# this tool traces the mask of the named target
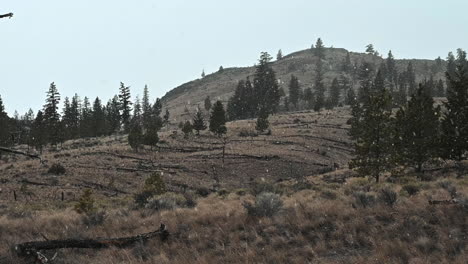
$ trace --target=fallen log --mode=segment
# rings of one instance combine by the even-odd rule
[[[12,153],[14,154],[26,156],[31,158],[38,159],[42,162],[42,160],[40,156],[39,155],[31,154],[16,150],[8,148],[2,147],[0,147],[0,151],[6,152],[8,153]]]
[[[15,253],[20,257],[33,257],[40,261],[42,254],[40,251],[45,250],[50,250],[68,248],[77,248],[98,249],[114,247],[120,248],[127,247],[139,242],[143,242],[155,237],[159,236],[162,241],[164,241],[169,237],[169,233],[165,225],[161,224],[159,229],[152,232],[129,237],[115,238],[78,239],[52,240],[44,241],[24,242],[26,243],[17,244],[14,248]]]

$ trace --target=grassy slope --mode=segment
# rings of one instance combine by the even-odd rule
[[[47,173],[47,168],[34,161],[24,159],[1,161],[0,252],[0,263],[22,263],[10,254],[10,246],[19,242],[43,239],[42,234],[51,239],[75,237],[118,237],[151,231],[162,222],[167,224],[172,235],[168,243],[152,241],[145,245],[122,250],[114,249],[100,251],[88,250],[60,250],[57,263],[308,263],[465,263],[467,257],[468,218],[466,209],[458,205],[428,205],[428,199],[450,199],[449,193],[439,183],[449,181],[456,187],[460,196],[468,196],[468,184],[466,177],[457,179],[454,170],[447,165],[445,169],[426,173],[433,180],[422,182],[413,177],[406,176],[392,183],[374,184],[361,179],[344,179],[352,174],[346,167],[351,148],[346,125],[349,109],[343,108],[330,112],[314,113],[302,112],[272,116],[273,136],[238,137],[239,130],[253,130],[253,121],[240,121],[229,124],[230,131],[225,164],[221,162],[220,140],[207,134],[187,140],[171,131],[164,132],[161,151],[146,151],[135,153],[126,145],[124,136],[66,142],[63,151],[44,153],[49,165],[60,162],[67,170],[66,175],[56,176]],[[138,168],[142,170],[164,170],[163,178],[171,191],[181,192],[180,183],[188,185],[187,192],[197,199],[197,207],[156,212],[133,208],[132,195],[140,190],[149,172],[127,172],[115,168]],[[249,216],[242,205],[245,201],[253,201],[252,191],[260,185],[271,183],[284,202],[283,210],[271,218]],[[73,206],[84,188],[91,188],[99,208],[108,214],[103,224],[95,226],[85,225],[82,216],[73,211]],[[380,202],[369,208],[362,208],[354,197],[360,190],[376,196],[384,185],[398,192],[398,201],[393,208]],[[212,193],[206,198],[196,196],[197,188],[215,188],[215,174],[219,175],[221,192]],[[421,191],[412,197],[401,188],[409,182],[418,185]],[[18,201],[13,201],[12,190],[17,191]],[[46,185],[24,184],[24,180]],[[62,190],[65,194],[65,201],[59,201]],[[324,173],[337,165],[340,169]]]

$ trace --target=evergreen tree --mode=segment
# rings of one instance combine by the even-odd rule
[[[37,115],[33,123],[32,128],[31,134],[32,136],[32,144],[36,149],[42,153],[43,145],[44,147],[47,143],[46,124],[43,113],[42,111],[38,111]]]
[[[444,85],[442,79],[439,79],[438,83],[437,84],[436,91],[437,89],[437,96],[440,97],[445,97],[445,90]]]
[[[229,120],[236,120],[249,118],[251,114],[249,110],[250,106],[249,105],[249,96],[252,96],[248,94],[247,95],[247,91],[245,83],[243,80],[239,81],[239,82],[233,95],[228,101],[227,112]]]
[[[289,97],[285,97],[284,100],[284,110],[286,111],[290,111],[290,104]]]
[[[350,54],[348,50],[345,58],[342,63],[341,70],[345,73],[351,73],[352,69],[353,66],[350,58]]]
[[[106,119],[104,109],[101,103],[101,101],[97,96],[93,104],[93,107],[91,115],[91,132],[93,137],[101,136],[105,134],[106,133],[105,129],[106,125]]]
[[[148,86],[146,85],[145,85],[143,94],[142,105],[142,119],[143,127],[145,130],[148,129],[151,118],[152,110],[152,106],[150,102]]]
[[[397,81],[397,77],[398,73],[397,72],[395,60],[391,51],[391,49],[388,54],[388,56],[386,60],[386,64],[387,72],[386,76],[389,84],[390,84],[390,91],[393,92],[394,88],[396,85]]]
[[[47,93],[46,103],[44,106],[44,120],[46,125],[46,129],[48,137],[48,142],[55,146],[59,143],[60,139],[60,115],[58,112],[58,108],[60,100],[60,95],[58,91],[54,82],[52,82]]]
[[[78,95],[76,93],[72,98],[71,104],[70,107],[69,120],[68,118],[69,123],[69,127],[70,137],[72,139],[78,138],[80,134],[80,111],[81,103]]]
[[[91,115],[92,111],[89,100],[85,95],[81,109],[80,124],[80,136],[83,137],[91,137],[92,135],[92,124]]]
[[[318,38],[316,42],[314,52],[315,56],[316,56],[321,60],[325,58],[325,49],[322,41],[321,38]]]
[[[223,135],[221,134],[226,134],[227,130],[226,125],[226,114],[224,108],[224,107],[221,101],[217,101],[214,105],[211,114],[210,119],[209,130],[213,133],[219,136]]]
[[[162,105],[161,101],[158,97],[151,110],[149,117],[149,122],[148,122],[144,136],[144,144],[147,145],[151,146],[151,150],[155,146],[156,146],[159,141],[159,138],[158,133],[163,126],[164,125],[164,121],[161,117],[162,109]]]
[[[201,75],[201,76],[203,79],[206,75],[204,70],[203,68]]]
[[[143,143],[143,135],[142,128],[139,122],[132,122],[131,124],[131,128],[128,135],[128,141],[131,148],[138,152],[138,151]]]
[[[455,65],[455,70],[451,69],[450,61],[446,72],[447,82],[447,102],[444,104],[446,109],[442,122],[442,139],[443,157],[449,159],[454,159],[458,161],[466,159],[466,153],[468,150],[468,63],[465,52],[459,48]]]
[[[62,113],[62,121],[64,130],[64,134],[66,139],[71,139],[73,131],[72,132],[73,127],[72,114],[70,101],[68,97],[65,97],[64,101],[64,105]]]
[[[164,125],[168,125],[170,121],[170,113],[167,107],[163,118],[163,123]]]
[[[208,128],[207,127],[203,116],[199,108],[196,114],[193,119],[193,130],[194,128],[199,136],[200,132]]]
[[[337,78],[334,78],[330,87],[328,103],[330,109],[335,107],[339,105],[340,101],[341,89],[341,87],[339,83]]]
[[[130,87],[126,87],[122,81],[120,84],[120,92],[119,96],[120,104],[121,120],[123,124],[125,132],[128,132],[130,127],[131,115],[132,108],[131,107],[132,103],[130,99],[131,98],[130,91]]]
[[[316,69],[316,73],[314,85],[315,93],[314,97],[315,101],[313,107],[315,112],[316,111],[320,111],[325,105],[325,87],[323,81],[323,65],[321,60],[317,61]]]
[[[365,52],[372,55],[373,54],[376,52],[374,48],[373,44],[368,44],[366,47],[366,48]]]
[[[259,115],[256,122],[256,130],[262,133],[269,128],[268,113],[267,111],[261,110],[260,109]]]
[[[357,102],[357,98],[353,88],[351,86],[347,91],[346,97],[345,104],[348,105],[352,106],[353,105]]]
[[[283,57],[282,50],[280,49],[277,54],[277,60],[281,60]]]
[[[116,95],[110,100],[109,100],[106,107],[107,111],[107,116],[108,130],[108,134],[111,134],[117,132],[120,128],[121,119],[120,116],[120,106],[119,99],[117,95]]]
[[[292,75],[291,76],[291,77],[289,85],[289,102],[293,104],[295,109],[297,110],[299,100],[300,96],[300,90],[301,90],[298,78],[296,76]]]
[[[409,62],[407,67],[406,74],[407,81],[408,85],[408,95],[410,96],[415,92],[416,88],[416,77],[415,72],[413,68],[412,62]]]
[[[0,146],[7,146],[11,145],[10,134],[11,130],[10,132],[11,127],[10,126],[10,119],[7,114],[1,97],[0,98]]]
[[[256,68],[254,80],[255,93],[255,97],[253,97],[257,100],[256,107],[256,114],[261,109],[263,109],[269,113],[275,113],[278,107],[280,99],[278,81],[277,83],[276,74],[270,65],[271,57],[267,52],[262,52],[259,61],[259,63]]]
[[[220,66],[218,72],[221,73],[225,70],[224,69],[223,66]]]
[[[350,169],[357,169],[358,173],[363,176],[369,175],[373,177],[379,182],[380,176],[383,172],[388,171],[392,166],[390,161],[392,149],[392,127],[391,108],[391,97],[384,85],[384,81],[379,71],[376,77],[372,90],[367,97],[359,111],[359,116],[352,116],[358,120],[351,120],[352,130],[352,138],[356,139],[355,148],[356,157],[350,162]]]
[[[134,107],[133,111],[132,122],[138,122],[140,125],[141,126],[143,125],[142,112],[142,108],[139,97],[137,96],[135,100]]]
[[[306,107],[307,109],[311,109],[315,106],[314,105],[315,100],[314,95],[311,88],[309,87],[304,90],[304,99],[306,103]]]
[[[435,108],[433,99],[427,92],[427,90],[421,84],[420,87],[412,96],[406,106],[400,108],[396,115],[396,133],[395,137],[396,155],[396,160],[402,165],[415,167],[418,172],[421,172],[423,164],[437,156],[437,150],[439,130],[440,107]]]
[[[182,132],[184,133],[184,137],[187,138],[193,133],[193,127],[190,121],[187,120],[184,124],[182,128]]]
[[[399,79],[398,84],[398,90],[395,95],[394,98],[395,107],[396,106],[400,106],[406,104],[407,100],[407,84],[405,78],[406,78],[405,74],[400,74],[398,78]]]
[[[204,107],[206,111],[209,111],[210,110],[212,105],[211,102],[210,96],[207,96],[205,99],[204,103]]]

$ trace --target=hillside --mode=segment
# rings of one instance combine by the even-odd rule
[[[252,67],[236,68],[225,68],[222,72],[218,72],[206,75],[204,78],[191,81],[173,89],[167,93],[162,99],[163,103],[169,108],[174,122],[179,122],[181,118],[184,119],[188,118],[185,109],[188,109],[190,113],[194,113],[198,105],[202,108],[204,99],[208,96],[214,100],[220,100],[226,102],[234,91],[239,81],[249,76],[253,76],[256,68]],[[272,62],[272,66],[276,73],[282,87],[287,93],[290,76],[293,74],[299,78],[302,88],[313,87],[315,65],[317,58],[313,53],[311,49],[299,51],[285,56],[280,60]],[[342,74],[341,67],[342,63],[346,56],[347,50],[339,48],[326,48],[324,65],[325,73],[325,85],[330,84],[334,77],[338,77]],[[403,72],[411,60],[415,71],[417,81],[421,81],[431,76],[431,69],[435,62],[434,60],[408,59],[395,59],[398,72]],[[384,58],[372,55],[362,53],[350,52],[350,56],[352,64],[366,62],[371,62],[376,65],[380,65],[384,60]],[[445,78],[442,70],[434,73],[434,80]],[[358,88],[358,83],[354,83],[354,87]],[[445,62],[443,62],[442,69],[445,69]],[[251,59],[254,63],[256,58]]]

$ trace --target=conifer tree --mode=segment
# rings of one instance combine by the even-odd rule
[[[194,128],[199,136],[200,132],[208,128],[207,127],[203,116],[203,115],[200,110],[199,108],[193,119],[193,130]]]
[[[393,130],[392,125],[391,110],[391,97],[388,91],[384,86],[384,81],[379,71],[373,84],[372,91],[367,97],[359,111],[359,116],[352,116],[359,119],[350,122],[352,126],[352,138],[356,139],[355,148],[356,157],[350,162],[350,169],[356,169],[361,176],[373,176],[379,183],[380,175],[384,172],[393,167],[390,161],[392,149]]]
[[[408,85],[408,95],[411,96],[415,91],[417,87],[416,86],[416,77],[412,62],[409,62],[407,67],[406,74],[407,81]]]
[[[440,97],[445,97],[445,90],[444,85],[442,79],[439,79],[438,83],[437,81],[437,86],[436,88],[437,92],[437,96]]]
[[[38,111],[38,112],[32,126],[32,132],[31,130],[32,140],[32,144],[36,149],[42,153],[43,147],[47,143],[46,126],[43,113],[42,111]]]
[[[268,117],[269,116],[268,112],[264,110],[260,110],[256,123],[256,130],[262,133],[269,128],[269,124]]]
[[[142,106],[142,118],[143,128],[147,130],[150,124],[149,123],[151,119],[152,106],[150,102],[148,86],[146,85],[145,85],[143,93]]]
[[[311,88],[309,87],[304,90],[304,99],[306,103],[306,107],[307,109],[311,109],[315,106],[314,105],[315,100],[314,95]]]
[[[451,69],[450,61],[446,73],[447,81],[447,102],[444,104],[446,109],[442,122],[442,141],[443,157],[447,159],[453,159],[459,161],[466,159],[466,153],[468,150],[468,63],[465,52],[459,48],[456,61],[454,61],[455,69]]]
[[[204,101],[204,107],[206,111],[209,111],[210,110],[212,105],[211,102],[210,96],[207,96]]]
[[[149,117],[149,121],[147,125],[146,130],[144,134],[144,144],[147,145],[151,146],[152,150],[154,146],[156,146],[159,141],[159,138],[158,133],[160,130],[164,125],[164,121],[161,117],[162,109],[162,105],[161,101],[158,97],[151,110]]]
[[[325,49],[322,41],[321,38],[318,38],[316,42],[314,52],[315,56],[316,56],[321,60],[325,58]]]
[[[120,128],[121,119],[120,118],[120,106],[119,99],[117,95],[116,95],[110,100],[109,100],[106,107],[107,111],[107,117],[108,129],[108,134],[111,134],[117,132]]]
[[[130,91],[130,87],[126,87],[122,81],[120,84],[120,92],[119,96],[120,104],[121,120],[124,127],[125,132],[128,132],[130,128],[131,118],[131,113],[132,109],[131,107],[132,103],[130,99],[131,98]]]
[[[395,60],[391,50],[390,50],[388,54],[388,56],[386,60],[386,64],[387,72],[386,76],[389,84],[390,84],[390,91],[393,92],[394,88],[396,85],[397,81],[397,77],[398,73],[397,72]]]
[[[64,101],[64,105],[62,113],[62,121],[64,130],[64,134],[66,139],[71,139],[73,131],[72,132],[73,126],[71,112],[71,106],[70,101],[68,97],[65,97]]]
[[[167,107],[164,115],[163,118],[163,125],[168,125],[170,121],[170,113]]]
[[[356,95],[353,88],[351,86],[347,91],[345,103],[346,105],[350,105],[350,106],[354,105],[357,101]]]
[[[93,107],[91,115],[91,128],[92,136],[96,137],[101,136],[105,134],[106,119],[104,109],[98,96],[96,98],[93,104]]]
[[[313,107],[315,112],[316,111],[320,111],[325,105],[325,87],[323,81],[323,64],[321,60],[317,60],[316,70],[316,74],[314,84],[315,93],[314,97],[315,101]]]
[[[204,70],[203,68],[201,75],[202,78],[205,78],[206,75]]]
[[[81,105],[79,97],[76,93],[72,98],[70,107],[69,120],[68,119],[70,128],[69,133],[70,131],[70,135],[71,139],[78,138],[80,134],[80,109]]]
[[[234,120],[245,119],[252,116],[249,110],[252,107],[249,105],[251,93],[250,95],[247,90],[246,84],[243,80],[239,81],[239,82],[233,95],[228,101],[227,112],[229,120]]]
[[[291,75],[291,77],[289,85],[289,102],[293,104],[295,109],[297,110],[300,94],[300,86],[299,81],[297,77],[293,75]]]
[[[337,78],[334,78],[330,87],[328,103],[328,105],[330,109],[335,107],[339,105],[340,101],[341,91],[341,87],[339,83]]]
[[[281,60],[283,57],[282,50],[280,49],[277,54],[277,60]]]
[[[286,96],[284,99],[284,103],[283,101],[284,106],[284,110],[286,111],[290,111],[290,104],[289,97]]]
[[[140,125],[141,126],[143,125],[142,118],[142,108],[139,97],[137,96],[135,99],[134,107],[133,112],[132,118],[132,122],[138,122]]]
[[[366,47],[366,48],[365,52],[372,55],[373,54],[376,52],[374,48],[373,44],[368,44]]]
[[[46,103],[44,106],[44,120],[46,125],[46,129],[48,136],[48,142],[55,146],[59,143],[60,139],[60,115],[58,112],[58,108],[60,100],[60,95],[58,91],[54,82],[52,82],[47,93]]]
[[[395,141],[396,151],[394,152],[396,161],[402,165],[415,167],[418,172],[421,172],[423,164],[437,156],[438,150],[440,107],[434,107],[434,102],[431,96],[427,94],[427,90],[421,84],[419,88],[412,96],[409,102],[404,106],[400,108],[396,114],[395,137]]]
[[[92,111],[89,100],[85,95],[81,109],[80,124],[80,136],[83,137],[91,137],[92,135],[91,127],[92,125],[91,115]]]
[[[224,108],[224,107],[221,101],[217,101],[213,106],[210,118],[209,130],[213,133],[219,136],[226,134],[227,130],[226,125],[226,114]]]
[[[131,124],[131,128],[128,135],[128,141],[131,148],[138,152],[138,151],[143,143],[143,134],[141,124],[138,122],[132,122]]]
[[[190,121],[187,120],[184,124],[182,128],[182,132],[184,133],[184,137],[187,138],[193,133],[193,127]]]
[[[267,52],[262,52],[259,61],[259,63],[256,67],[255,75],[254,79],[255,97],[257,101],[256,105],[256,114],[261,109],[263,109],[269,113],[275,113],[278,107],[280,99],[278,82],[277,81],[276,74],[270,65],[271,57]]]
[[[5,109],[1,96],[0,97],[0,146],[8,146],[11,144],[10,137],[10,121]]]
[[[345,73],[351,73],[352,69],[352,63],[350,58],[350,54],[348,50],[345,58],[342,63],[341,70]]]

